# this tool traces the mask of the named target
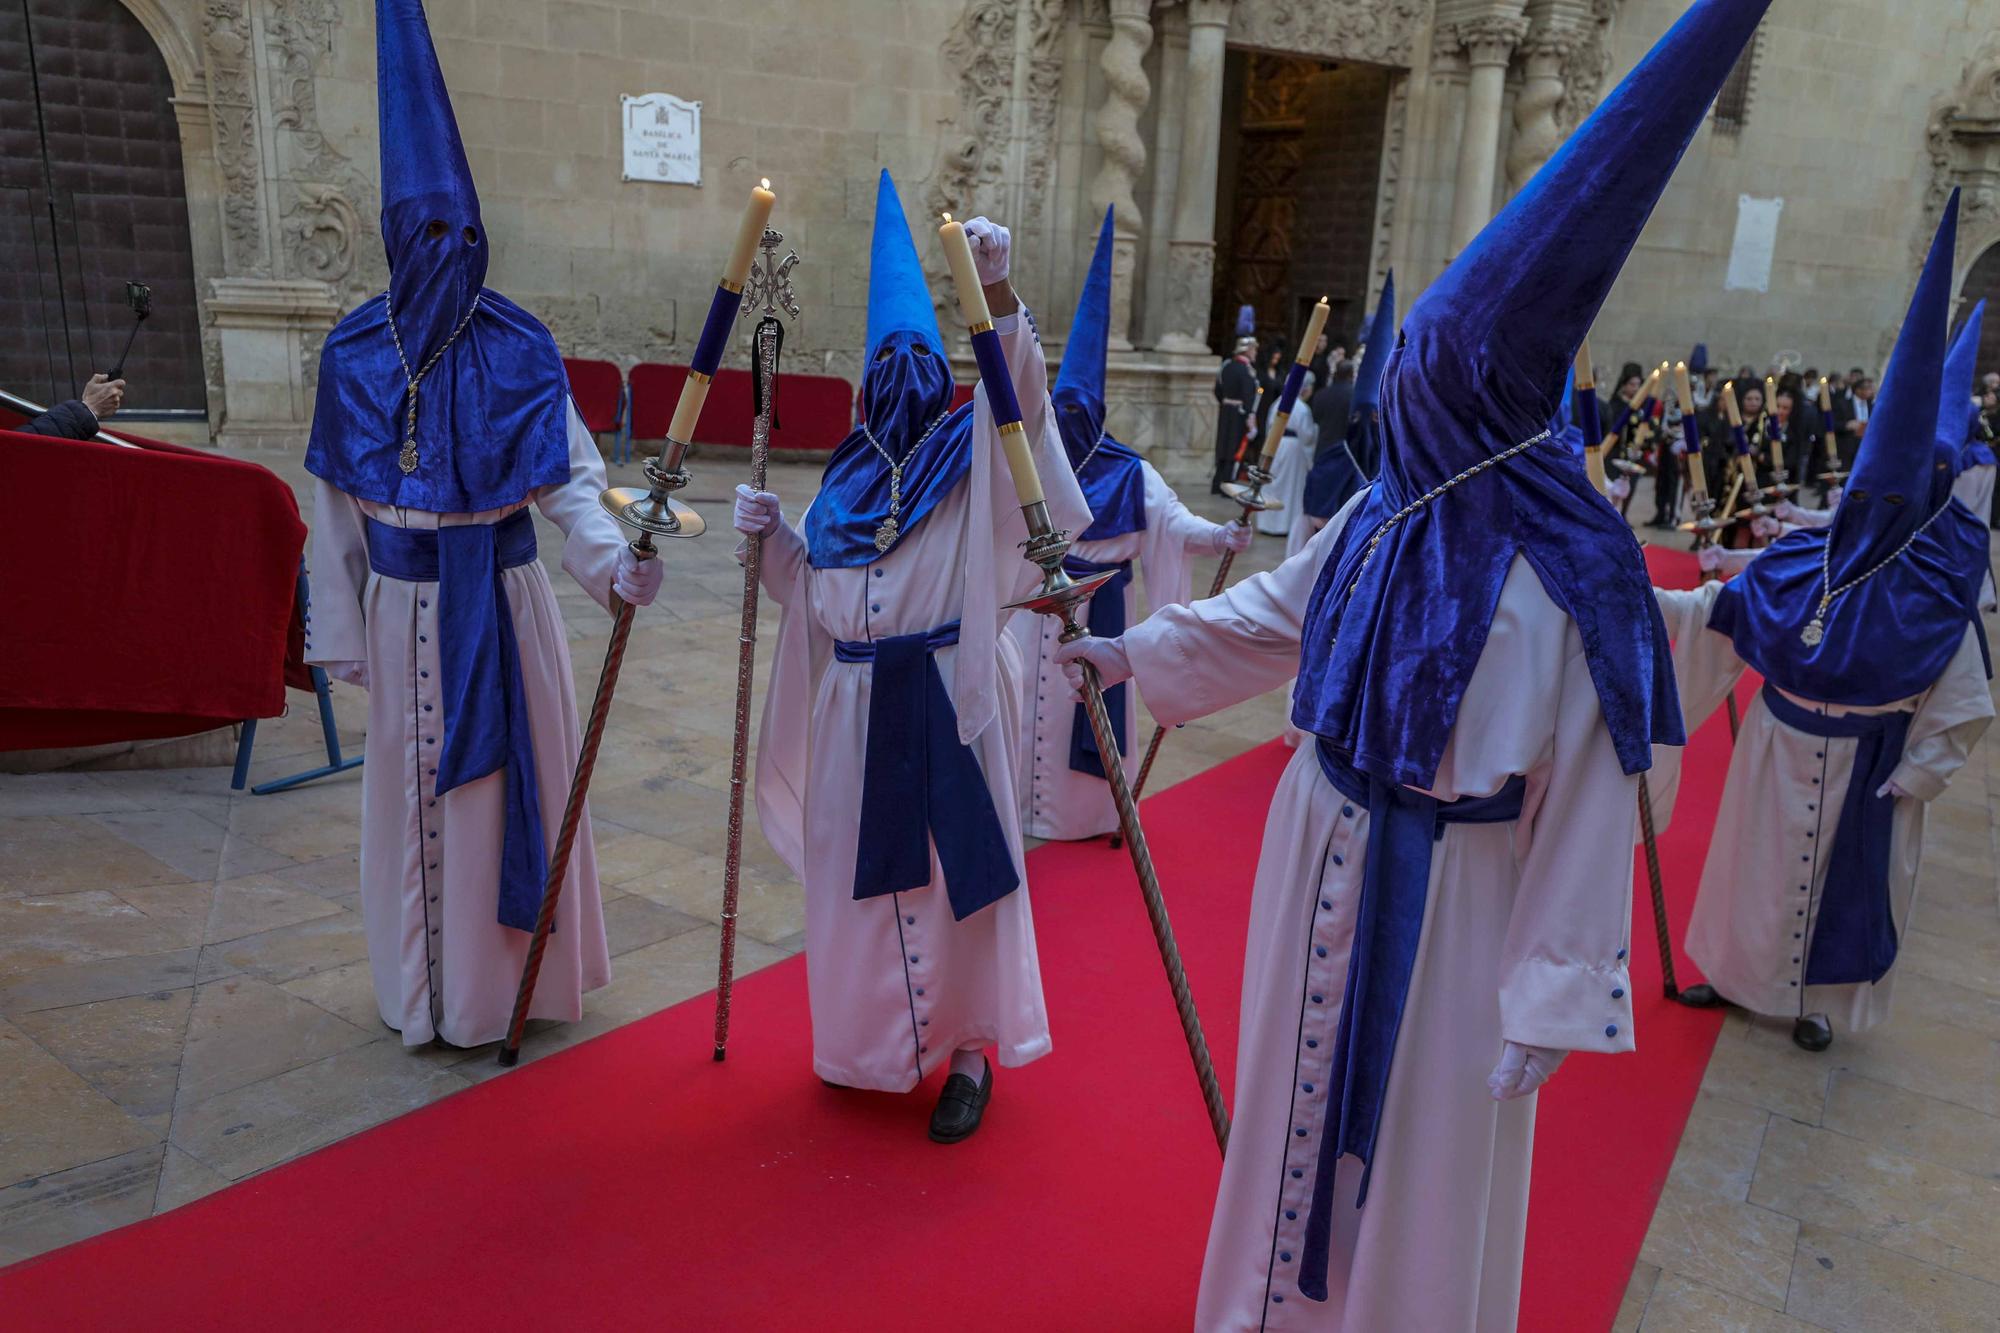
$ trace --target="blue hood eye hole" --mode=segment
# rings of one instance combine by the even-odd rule
[[[433,240],[442,238],[448,230],[447,224],[441,219],[433,219],[426,225],[426,235]]]
[[[1884,497],[1885,501],[1890,504],[1899,506],[1907,502],[1905,496],[1898,494],[1890,494]]]
[[[474,227],[467,225],[461,230],[465,242],[468,247],[477,245],[479,240],[478,233]]]

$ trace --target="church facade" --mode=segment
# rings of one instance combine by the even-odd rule
[[[493,284],[542,316],[567,354],[630,363],[687,359],[746,189],[770,176],[805,315],[788,342],[789,364],[858,379],[875,170],[887,165],[916,212],[988,213],[1014,228],[1017,280],[1055,351],[1105,208],[1117,215],[1109,424],[1172,471],[1189,475],[1213,436],[1213,368],[1243,318],[1269,342],[1287,343],[1321,295],[1333,305],[1335,340],[1351,345],[1393,265],[1405,303],[1429,282],[1675,18],[1679,0],[429,0],[428,9],[484,203]],[[1965,186],[1960,298],[2000,291],[2000,0],[1906,0],[1890,24],[1874,0],[1778,0],[1658,211],[1592,335],[1600,363],[1684,356],[1699,341],[1719,364],[1879,365],[1946,192]],[[372,14],[342,0],[32,0],[0,40],[93,47],[91,24],[151,47],[154,79],[125,115],[157,117],[178,146],[185,240],[153,247],[133,228],[128,267],[160,269],[159,288],[186,292],[171,401],[134,397],[231,448],[299,448],[310,417],[319,344],[339,314],[382,287]],[[699,185],[624,180],[620,96],[658,92],[702,104]],[[91,183],[47,202],[49,241],[31,188],[15,208],[16,249],[67,245],[106,264],[126,233],[88,227],[93,198],[125,188],[92,159]],[[55,307],[46,293],[11,298],[24,327],[73,320],[103,296],[93,291]],[[15,381],[43,373],[57,396],[79,340],[65,332],[65,348],[0,371]],[[24,92],[48,125],[61,122],[61,80],[47,75]],[[1864,85],[1897,101],[1871,111],[1852,92]],[[75,152],[116,157],[83,127]],[[124,82],[146,82],[136,46]]]

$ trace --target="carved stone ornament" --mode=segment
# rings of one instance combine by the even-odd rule
[[[1928,245],[1931,233],[1953,187],[1961,188],[1961,254],[1971,257],[1979,252],[1970,233],[1982,234],[2000,215],[2000,37],[1993,37],[1966,66],[1955,90],[1935,103],[1927,128],[1927,145],[1932,169],[1926,200],[1927,221],[1915,249],[1920,255]]]
[[[1525,36],[1528,28],[1527,20],[1521,18],[1496,15],[1483,15],[1458,22],[1452,31],[1473,65],[1506,64]]]
[[[208,0],[204,15],[204,35],[215,152],[220,181],[226,271],[231,275],[268,276],[271,270],[265,244],[261,188],[263,165],[258,145],[250,19],[246,0]]]
[[[1430,0],[1237,0],[1231,22],[1230,36],[1233,43],[1332,59],[1404,67],[1412,62],[1416,35],[1432,8]]]

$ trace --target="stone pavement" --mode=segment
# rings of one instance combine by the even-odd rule
[[[490,1051],[404,1050],[375,1013],[357,907],[358,772],[267,798],[230,794],[226,767],[0,777],[0,1264],[173,1207],[499,1073]],[[1894,1022],[1813,1057],[1791,1046],[1786,1025],[1729,1018],[1617,1323],[1619,1331],[2000,1329],[2000,918],[1992,837],[2000,796],[1983,746],[1933,811],[1915,928],[1906,940]],[[702,993],[714,985],[740,588],[726,498],[740,458],[698,457],[691,499],[717,527],[707,538],[672,545],[661,602],[640,614],[592,792],[615,980],[586,999],[582,1023],[533,1027],[523,1054],[529,1059]],[[800,889],[758,835],[748,819],[738,964],[744,974],[795,953],[803,944]],[[1274,736],[1283,721],[1284,697],[1274,693],[1177,732],[1161,752],[1156,786],[1179,780]],[[253,782],[316,763],[318,724],[303,695],[288,718],[260,727]],[[585,703],[601,663],[606,618],[555,570]],[[795,516],[818,477],[814,467],[774,466],[773,482]],[[336,685],[343,744],[358,750],[364,699]],[[1239,569],[1268,568],[1282,548],[1263,537]],[[760,682],[777,616],[766,602]],[[1197,507],[1219,519],[1226,512],[1191,488]],[[1616,1152],[1615,1126],[1598,1149]]]

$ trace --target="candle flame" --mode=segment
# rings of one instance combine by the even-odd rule
[[[952,214],[948,211],[944,211],[942,215],[943,220],[948,223],[952,221]]]
[[[760,184],[760,188],[769,190],[771,183],[769,178],[761,178]]]
[[[1677,361],[1675,364],[1675,368],[1677,373],[1685,371],[1687,368],[1685,361]]]

